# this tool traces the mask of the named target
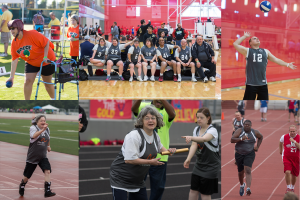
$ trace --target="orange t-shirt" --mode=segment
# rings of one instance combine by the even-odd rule
[[[51,61],[55,61],[56,58],[53,49],[55,48],[54,47],[53,43],[48,40],[43,34],[40,33],[35,30],[28,30],[30,31],[23,30],[23,37],[20,41],[18,38],[12,40],[11,48],[12,60],[14,60],[20,58],[31,65],[36,67],[40,67],[42,62],[44,58],[44,49],[46,46],[48,41],[49,41],[49,48],[48,54],[47,58],[51,60]],[[48,63],[43,63],[43,66],[50,64]]]
[[[75,39],[76,37],[76,41],[71,41],[70,44],[70,51],[69,55],[72,56],[79,56],[79,25],[75,28],[74,29],[71,25],[68,29],[67,33],[67,37],[70,38],[73,36]]]

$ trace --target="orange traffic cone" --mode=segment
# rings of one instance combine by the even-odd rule
[[[222,111],[221,120],[224,120],[224,113]]]

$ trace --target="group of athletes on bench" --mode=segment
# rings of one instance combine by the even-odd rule
[[[134,67],[138,67],[138,72],[137,81],[147,81],[150,79],[147,75],[148,66],[150,66],[151,72],[150,80],[155,81],[154,75],[156,71],[157,62],[160,67],[159,81],[163,82],[163,74],[167,66],[172,67],[174,74],[172,79],[176,82],[181,82],[181,70],[185,67],[190,67],[192,76],[191,81],[196,82],[195,70],[203,81],[204,82],[208,82],[208,78],[206,77],[205,72],[210,70],[203,67],[197,58],[193,58],[191,52],[191,48],[187,46],[187,41],[184,39],[181,40],[181,48],[177,45],[165,44],[165,39],[160,36],[157,49],[150,38],[146,39],[145,45],[141,48],[139,47],[140,39],[135,39],[122,45],[117,38],[113,38],[112,42],[106,41],[103,37],[99,37],[99,44],[96,44],[93,49],[93,54],[89,61],[95,66],[100,67],[107,66],[107,76],[106,81],[111,80],[111,70],[114,65],[118,67],[120,72],[123,72],[124,64],[121,58],[121,51],[130,45],[132,46],[128,49],[128,53],[126,61],[127,66],[130,68],[130,77],[129,81],[133,82]],[[172,59],[170,50],[176,50],[174,56],[175,60]],[[119,79],[123,81],[124,79],[121,73],[119,73]],[[214,82],[216,81],[215,77],[210,77],[210,80]],[[144,78],[141,77],[142,69],[144,73]]]

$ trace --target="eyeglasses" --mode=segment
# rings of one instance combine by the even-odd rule
[[[13,30],[17,27],[10,27],[9,30]]]
[[[151,118],[152,121],[156,120],[156,117],[150,117],[152,118],[146,117],[144,119],[145,121],[149,121]]]

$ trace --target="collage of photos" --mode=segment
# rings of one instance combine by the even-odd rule
[[[81,0],[0,0],[0,200],[40,200],[46,198],[57,200],[268,200],[299,200],[300,194],[300,29],[300,0]]]

